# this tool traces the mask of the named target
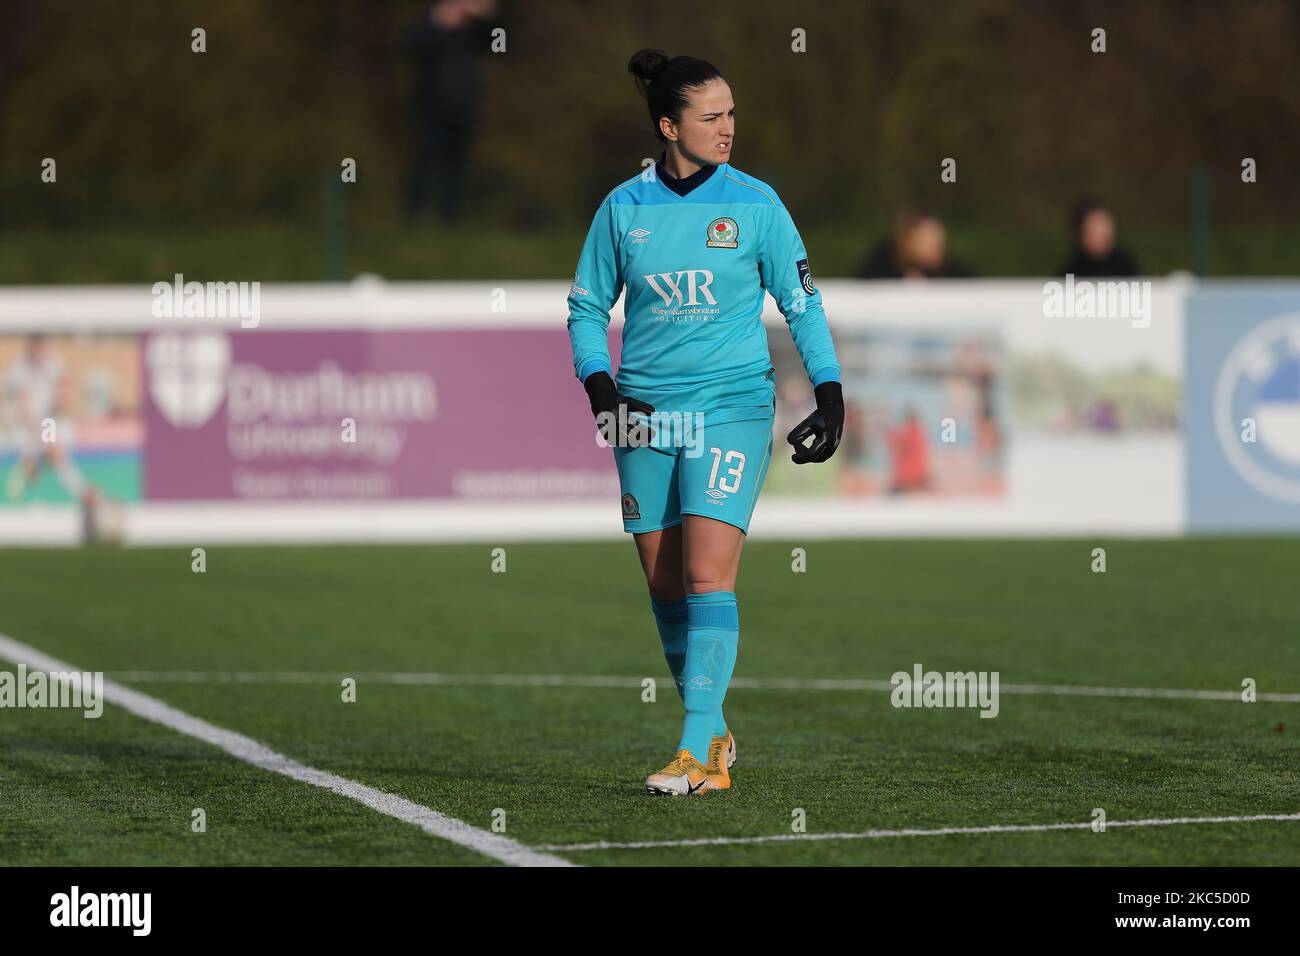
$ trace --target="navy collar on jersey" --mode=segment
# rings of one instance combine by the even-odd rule
[[[694,173],[682,179],[675,178],[666,172],[664,165],[665,151],[655,165],[656,174],[664,185],[679,196],[683,197],[710,179],[719,167],[715,165],[704,165]]]

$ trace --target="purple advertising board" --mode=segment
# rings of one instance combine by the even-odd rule
[[[144,497],[148,500],[496,499],[617,497],[617,481],[610,450],[599,446],[584,392],[573,374],[568,337],[563,329],[336,331],[159,331],[142,337],[145,396]]]

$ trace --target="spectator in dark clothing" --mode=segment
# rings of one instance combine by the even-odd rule
[[[1113,216],[1100,200],[1093,197],[1086,197],[1077,203],[1072,215],[1071,226],[1074,249],[1057,274],[1072,274],[1078,277],[1130,277],[1139,275],[1140,271],[1135,258],[1116,244],[1116,224]]]
[[[867,279],[929,278],[965,278],[971,275],[970,271],[947,255],[945,227],[937,217],[927,213],[908,211],[900,215],[893,238],[880,241],[860,266],[859,277]]]
[[[491,31],[498,25],[490,20],[498,11],[498,0],[439,0],[403,36],[402,48],[416,63],[413,127],[413,156],[406,189],[406,212],[408,221],[423,215],[436,198],[437,210],[442,220],[451,224],[459,219],[474,128],[478,96],[478,58],[490,51]]]

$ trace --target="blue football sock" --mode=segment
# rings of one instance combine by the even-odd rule
[[[670,601],[662,601],[651,596],[651,602],[666,660],[679,696],[684,700],[684,689],[682,675],[687,650],[688,620],[688,603],[685,597]],[[725,736],[727,729],[725,718],[719,707],[712,732],[713,736]]]
[[[739,625],[735,592],[718,591],[687,595],[688,618],[687,653],[682,676],[686,714],[679,749],[686,749],[702,764],[707,763],[709,743],[719,727],[725,732],[722,707],[737,655]]]
[[[655,616],[664,654],[678,693],[684,700],[684,695],[681,677],[687,650],[687,601],[685,597],[670,601],[662,601],[651,596],[651,605]]]

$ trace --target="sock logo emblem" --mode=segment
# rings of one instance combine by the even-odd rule
[[[721,647],[718,640],[705,640],[700,643],[697,654],[697,662],[700,668],[705,671],[712,671],[718,667]]]

